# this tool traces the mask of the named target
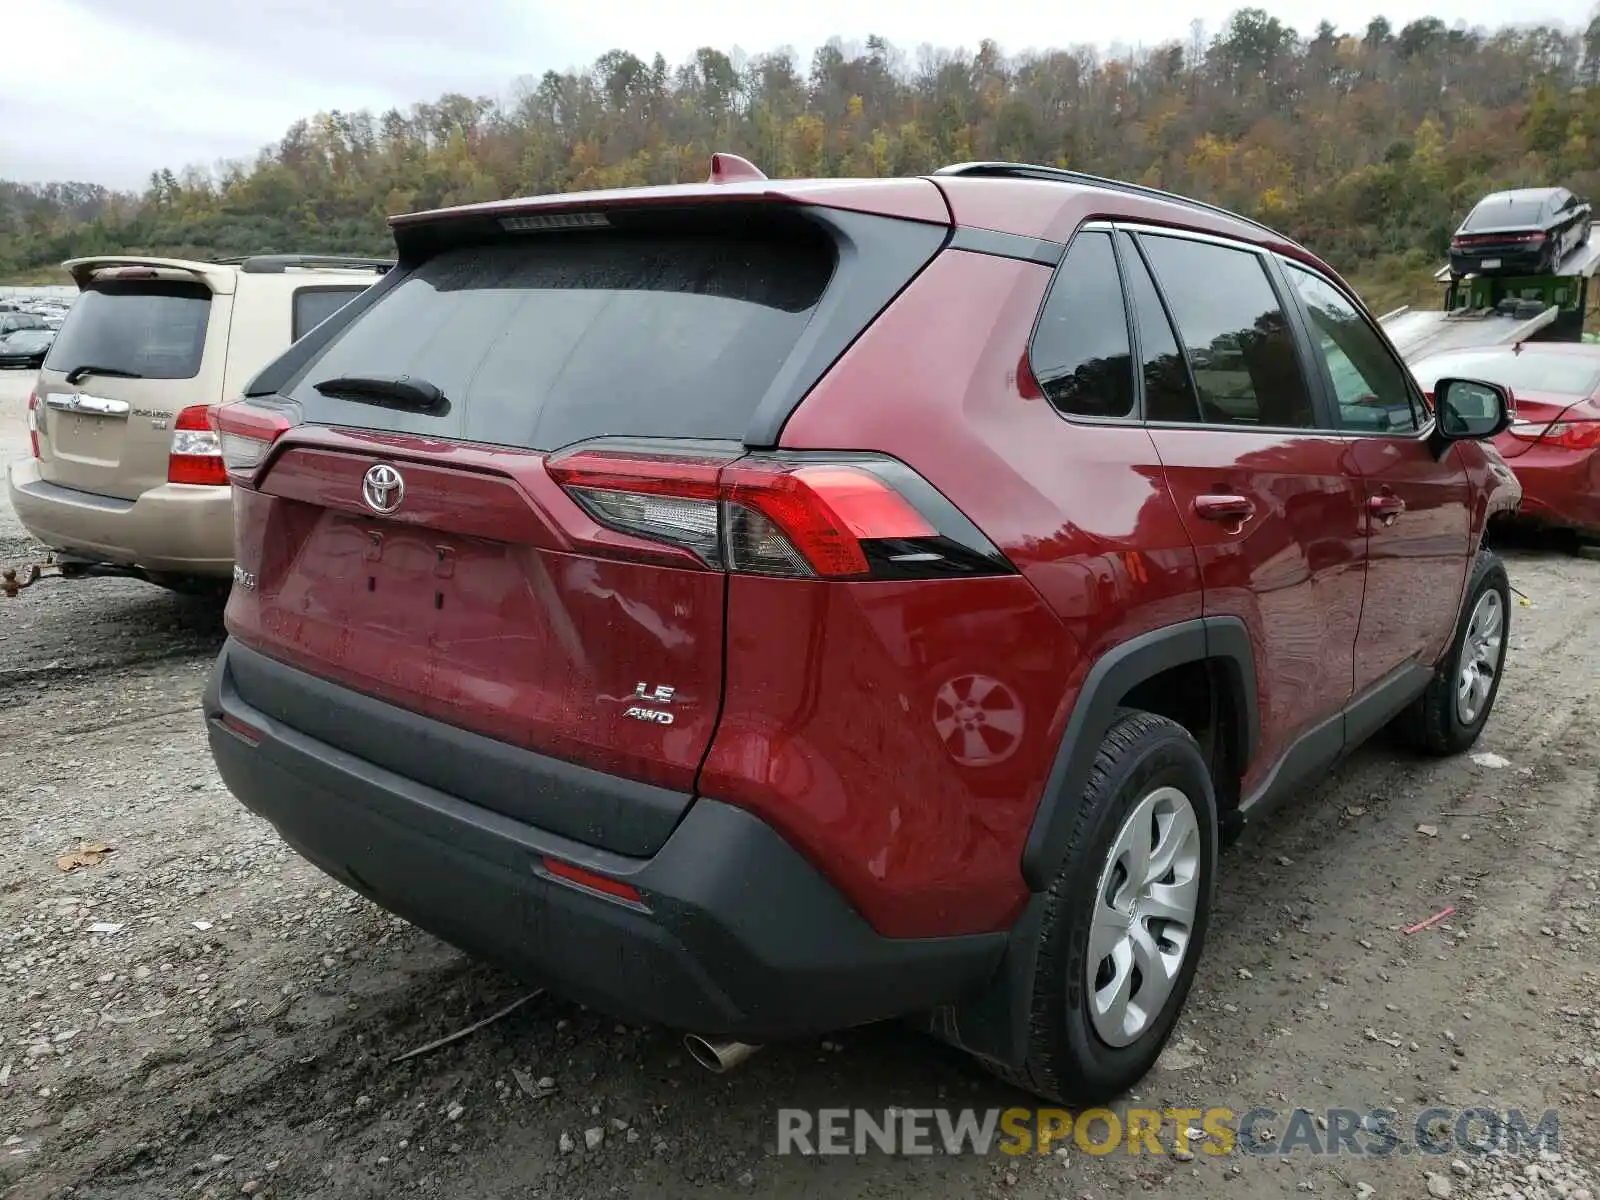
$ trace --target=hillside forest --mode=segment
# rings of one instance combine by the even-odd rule
[[[55,264],[78,254],[133,251],[208,257],[271,251],[388,253],[387,214],[522,194],[703,179],[713,150],[743,153],[773,177],[917,174],[958,160],[999,159],[1056,164],[1159,186],[1225,205],[1284,229],[1356,280],[1374,305],[1434,296],[1428,270],[1442,258],[1452,229],[1481,194],[1503,186],[1561,184],[1600,202],[1600,9],[1584,31],[1534,26],[1485,31],[1428,18],[1396,28],[1380,17],[1359,30],[1291,28],[1260,9],[1245,8],[1212,35],[1196,22],[1185,40],[1136,50],[1077,46],[1008,56],[987,40],[974,52],[900,48],[874,36],[860,46],[829,42],[804,63],[786,49],[752,56],[705,47],[680,66],[612,50],[586,69],[521,78],[504,101],[455,94],[381,113],[325,111],[298,121],[253,160],[155,170],[141,195],[89,184],[0,182],[0,281],[65,281]]]

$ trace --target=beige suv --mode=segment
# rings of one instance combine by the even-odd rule
[[[210,262],[122,256],[75,259],[65,263],[81,292],[46,359],[27,409],[33,456],[11,464],[9,497],[24,528],[55,552],[64,574],[128,574],[183,591],[221,586],[233,568],[231,496],[207,408],[237,395],[260,368],[370,285],[393,264],[386,261],[304,255],[264,255]]]

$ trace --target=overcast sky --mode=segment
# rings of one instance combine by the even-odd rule
[[[646,58],[659,51],[676,65],[701,44],[756,53],[789,45],[806,61],[813,48],[835,35],[854,42],[876,32],[908,51],[920,44],[973,48],[983,37],[995,38],[1006,52],[1079,43],[1147,45],[1185,36],[1194,17],[1214,32],[1240,4],[1221,0],[1145,0],[1137,5],[1014,0],[1004,4],[973,4],[958,0],[670,0],[610,0],[558,3],[527,0],[159,0],[12,0],[3,4],[6,51],[0,61],[0,178],[30,181],[73,179],[140,188],[152,169],[252,156],[296,119],[320,110],[401,107],[451,91],[503,97],[517,77],[587,64],[607,49],[622,47]],[[1387,0],[1380,9],[1371,0],[1266,0],[1260,5],[1304,33],[1325,16],[1346,31],[1358,31],[1379,11],[1396,25],[1433,14],[1474,25],[1552,21],[1576,27],[1585,24],[1596,0]]]

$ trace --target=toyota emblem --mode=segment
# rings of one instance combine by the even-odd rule
[[[403,500],[405,487],[403,477],[393,466],[386,464],[376,464],[365,473],[362,489],[365,502],[375,512],[386,515],[395,511]]]

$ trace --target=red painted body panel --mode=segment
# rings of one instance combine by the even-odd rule
[[[880,684],[872,725],[894,717],[900,741],[932,738],[916,710],[952,676],[985,675],[1001,681],[1027,705],[1028,737],[1002,766],[929,775],[926,817],[884,827],[883,796],[894,755],[862,754],[858,738],[868,718],[838,689],[804,722],[811,772],[826,770],[838,830],[869,828],[872,837],[840,846],[831,871],[859,873],[878,857],[918,891],[869,897],[880,930],[967,930],[1001,927],[1024,893],[1019,854],[1077,691],[1093,658],[1136,634],[1201,615],[1201,597],[1195,555],[1164,486],[1149,435],[1143,429],[1074,426],[1047,404],[1020,363],[1050,270],[1030,263],[952,251],[937,259],[855,345],[789,421],[782,439],[785,448],[884,450],[912,466],[962,509],[1020,569],[1039,608],[1006,620],[1028,630],[1027,641],[981,631],[988,620],[981,612],[958,613],[970,600],[950,582],[918,584],[919,604],[948,597],[950,612],[917,626],[928,647],[914,685],[897,690],[910,706],[903,716]],[[703,781],[707,793],[752,804],[768,767],[760,753],[747,760],[723,742],[732,734],[744,667],[739,614],[742,580],[730,592],[729,698]],[[834,649],[767,639],[761,669],[803,677],[808,658],[831,658]],[[865,635],[846,639],[845,670],[873,644]],[[936,918],[907,900],[919,894],[940,907]],[[930,771],[940,754],[919,749],[914,760]],[[958,838],[926,836],[931,828],[966,831]]]
[[[725,576],[714,572],[611,559],[562,549],[576,541],[549,513],[558,512],[581,532],[591,523],[543,473],[540,456],[391,436],[379,438],[303,428],[292,433],[262,475],[261,490],[235,488],[237,562],[257,577],[254,590],[234,588],[225,614],[229,631],[249,646],[394,704],[526,748],[651,784],[689,791],[711,735],[720,701]],[[407,499],[397,514],[380,518],[359,502],[361,476],[376,460],[405,463]],[[638,683],[675,687],[671,726],[623,718]],[[438,465],[480,466],[489,457],[505,474]],[[340,444],[341,450],[306,447],[306,441]]]
[[[821,382],[784,429],[783,446],[797,448],[844,446],[894,453],[940,489],[991,538],[1041,594],[1087,660],[1140,633],[1202,615],[1195,554],[1165,487],[1149,434],[1141,428],[1077,425],[1063,419],[1043,398],[1022,364],[1026,342],[1051,272],[1035,264],[957,251],[943,254],[849,351],[834,372]],[[1070,702],[1074,680],[1063,680],[1062,707]]]
[[[738,576],[730,579],[726,690],[722,719],[700,780],[702,793],[749,808],[775,827],[816,864],[880,933],[892,936],[937,936],[1006,928],[1015,919],[1028,895],[1018,868],[1021,849],[1059,741],[1063,683],[1078,667],[1075,649],[1034,589],[1016,576],[961,580],[836,584]]]
[[[1387,526],[1379,519],[1368,520],[1366,589],[1356,656],[1356,690],[1360,692],[1406,661],[1431,667],[1436,663],[1454,633],[1454,622],[1440,615],[1458,611],[1465,586],[1469,555],[1475,544],[1471,489],[1460,445],[1452,445],[1438,460],[1424,438],[1353,438],[1352,463],[1361,476],[1367,502],[1398,499],[1404,506]]]
[[[1536,445],[1515,460],[1515,470],[1524,490],[1520,513],[1529,520],[1561,528],[1572,528],[1591,534],[1600,533],[1600,451],[1567,449]]]
[[[1207,429],[1154,428],[1152,434],[1170,488],[1199,556],[1206,615],[1235,615],[1244,621],[1255,649],[1260,722],[1258,752],[1242,783],[1247,795],[1261,782],[1297,736],[1343,707],[1351,698],[1356,637],[1362,608],[1365,550],[1360,481],[1353,473],[1351,440],[1307,434]],[[1253,503],[1255,514],[1241,521],[1213,521],[1196,515],[1194,501],[1207,494],[1239,495]]]
[[[1519,515],[1531,522],[1600,534],[1600,448],[1570,448],[1546,442],[1514,437],[1509,432],[1498,435],[1493,445],[1512,466],[1523,489]],[[1517,392],[1515,398],[1517,417],[1538,425],[1573,422],[1600,422],[1600,397],[1579,400],[1568,394]]]

